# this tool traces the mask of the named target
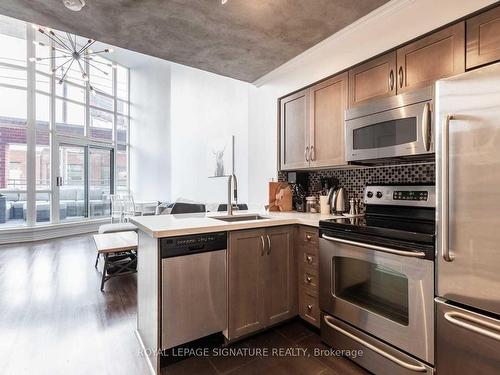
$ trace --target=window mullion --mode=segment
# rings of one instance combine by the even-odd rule
[[[113,100],[113,128],[112,132],[113,132],[112,136],[113,140],[114,150],[117,150],[117,92],[117,69],[112,67],[112,78]],[[117,191],[116,180],[115,176],[117,176],[116,156],[111,159],[112,165],[113,179],[112,183],[113,183],[112,191],[115,192]]]
[[[50,60],[51,67],[50,68],[53,73],[50,78],[50,98],[49,121],[50,142],[51,158],[51,187],[52,191],[51,210],[51,219],[52,223],[56,223],[60,222],[59,197],[59,188],[57,185],[57,178],[59,175],[59,145],[58,138],[56,133],[57,129],[56,122],[56,97],[55,93],[56,89],[56,72],[54,70],[56,66],[56,62],[54,58]],[[50,57],[54,57],[56,52],[51,48],[50,53]],[[51,41],[49,45],[53,46],[55,42]]]
[[[26,221],[28,226],[33,226],[36,222],[36,95],[35,91],[36,73],[36,68],[35,64],[27,60],[27,129],[26,134],[27,148],[26,163],[27,185],[27,214]],[[27,24],[26,27],[27,59],[35,56],[36,50],[33,42],[36,31]]]
[[[90,70],[89,65],[87,61],[85,61],[84,66],[87,76],[89,80],[85,85],[85,135],[87,138],[91,138],[90,127],[90,94],[89,90],[90,80]]]

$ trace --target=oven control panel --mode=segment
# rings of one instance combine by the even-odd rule
[[[364,204],[390,205],[413,206],[426,207],[435,207],[435,186],[431,185],[409,185],[405,186],[401,185],[369,185],[365,187],[364,198]]]

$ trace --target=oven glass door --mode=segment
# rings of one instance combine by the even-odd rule
[[[407,276],[392,268],[382,265],[363,260],[345,257],[333,257],[335,283],[333,283],[335,296],[373,313],[386,318],[394,322],[407,326],[409,322],[409,282]]]
[[[433,151],[431,129],[430,106],[429,101],[406,106],[358,118],[352,119],[347,121],[346,143],[347,147],[347,159],[350,161],[383,158],[424,154]]]
[[[432,261],[374,250],[361,246],[341,243],[321,238],[320,243],[320,306],[321,310],[387,342],[429,363],[433,363],[434,333],[434,266]]]

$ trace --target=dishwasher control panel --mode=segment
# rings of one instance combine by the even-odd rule
[[[160,239],[161,257],[166,258],[193,254],[210,251],[223,250],[227,248],[227,232],[217,232],[215,233],[198,234],[164,238]]]

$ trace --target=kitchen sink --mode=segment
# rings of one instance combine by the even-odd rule
[[[269,217],[262,216],[258,215],[233,215],[235,216],[231,216],[211,217],[214,219],[229,222],[249,221],[260,220],[269,219]]]

